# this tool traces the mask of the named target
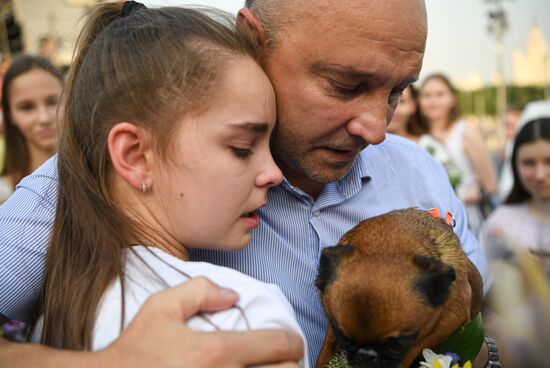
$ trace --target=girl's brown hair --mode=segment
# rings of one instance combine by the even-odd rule
[[[58,161],[59,186],[55,222],[46,258],[42,306],[44,318],[42,342],[51,346],[75,349],[90,349],[96,310],[103,293],[112,281],[119,276],[123,286],[125,249],[137,241],[146,244],[147,232],[118,209],[110,193],[112,166],[107,146],[109,130],[120,121],[131,122],[150,131],[157,151],[163,154],[178,120],[185,114],[204,108],[222,74],[225,62],[237,57],[252,57],[258,59],[257,46],[252,38],[235,30],[233,18],[225,13],[203,9],[189,9],[169,7],[153,9],[141,8],[121,15],[122,3],[108,3],[96,6],[77,41],[76,56],[70,71],[65,97],[65,109]]]
[[[38,56],[24,55],[15,59],[5,73],[2,84],[2,92],[1,103],[4,120],[6,149],[3,168],[0,176],[9,175],[13,182],[14,187],[25,176],[31,173],[31,159],[26,139],[20,130],[14,123],[11,110],[10,101],[10,90],[12,85],[16,78],[33,70],[39,69],[47,72],[58,79],[63,85],[63,77],[60,71],[53,66],[48,59]]]
[[[406,129],[408,133],[416,137],[419,137],[425,134],[429,134],[429,128],[426,121],[420,112],[420,109],[418,101],[418,96],[419,94],[417,88],[411,84],[408,87],[411,93],[411,97],[414,102],[416,107],[413,115],[409,117],[409,119],[406,124]]]
[[[513,204],[524,203],[528,201],[532,198],[532,194],[528,191],[522,183],[519,173],[517,160],[519,148],[524,145],[535,142],[539,140],[550,141],[550,117],[541,117],[527,122],[518,132],[515,139],[510,163],[511,161],[513,176],[513,186],[508,196],[505,201],[506,204]]]
[[[439,80],[445,84],[453,95],[455,99],[455,103],[454,107],[450,110],[448,119],[446,127],[450,126],[460,118],[461,114],[460,104],[458,91],[451,82],[449,78],[443,74],[436,73],[428,76],[422,81],[421,90],[425,86],[427,82],[434,79]]]

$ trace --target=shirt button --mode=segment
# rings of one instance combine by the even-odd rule
[[[315,211],[312,213],[314,215],[312,216],[319,217],[321,213],[320,211]]]

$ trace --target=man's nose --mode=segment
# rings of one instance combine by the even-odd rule
[[[386,129],[388,121],[388,108],[387,103],[382,104],[384,105],[378,106],[371,104],[359,106],[355,114],[353,119],[349,121],[346,128],[349,134],[359,137],[370,144],[379,144],[385,139]]]

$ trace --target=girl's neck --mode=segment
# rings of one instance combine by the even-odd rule
[[[436,119],[430,120],[430,134],[438,138],[443,139],[445,138],[448,133],[449,129],[451,128],[452,124],[450,124],[448,119],[444,118],[438,118],[440,119]]]
[[[144,193],[132,187],[119,176],[114,174],[111,190],[112,196],[117,207],[131,222],[137,232],[133,235],[136,237],[128,241],[128,245],[137,244],[145,246],[158,248],[175,257],[186,261],[190,258],[188,248],[172,236],[165,226],[161,223],[170,223],[170,221],[163,221],[163,213],[150,208],[149,203],[160,202],[157,198],[153,198],[154,194],[149,191]]]
[[[31,173],[35,171],[39,167],[47,160],[55,154],[55,149],[50,150],[46,150],[38,148],[33,146],[29,146],[29,154],[30,164],[29,168]]]
[[[550,199],[542,200],[533,199],[528,202],[528,208],[530,213],[536,218],[541,221],[550,223]]]

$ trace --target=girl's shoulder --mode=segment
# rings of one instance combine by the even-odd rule
[[[186,322],[191,329],[213,331],[217,329],[234,330],[241,330],[261,328],[283,328],[292,330],[304,336],[297,322],[291,305],[277,286],[265,283],[232,269],[204,262],[194,262],[184,261],[156,248],[140,246],[135,246],[128,252],[125,270],[124,295],[124,327],[132,320],[149,296],[167,287],[175,286],[195,277],[205,277],[217,285],[234,290],[239,294],[238,308],[233,308],[220,312],[192,318]],[[120,333],[122,304],[122,295],[120,279],[117,279],[106,291],[99,306],[94,331],[93,350],[101,349],[117,338]]]
[[[524,219],[529,216],[527,205],[523,203],[517,204],[503,204],[498,206],[491,214],[486,220],[488,225],[493,226],[505,226],[516,223],[519,219]]]

